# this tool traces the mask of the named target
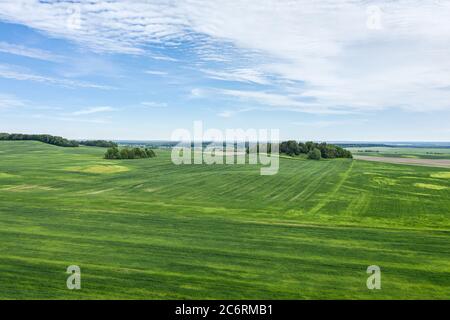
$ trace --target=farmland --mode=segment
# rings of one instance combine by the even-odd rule
[[[450,148],[442,148],[420,147],[352,147],[350,148],[346,148],[356,155],[370,156],[389,157],[414,158],[423,159],[450,159]]]
[[[64,148],[27,141],[1,141],[0,149],[0,298],[51,299],[314,299],[448,299],[450,284],[450,169],[422,167],[342,159],[311,161],[299,158],[281,158],[279,174],[272,176],[260,176],[258,166],[240,165],[172,165],[168,150],[157,150],[157,158],[133,160],[102,160],[105,149],[92,147]],[[79,265],[82,273],[82,290],[66,289],[66,268],[70,265]],[[367,290],[366,267],[377,264],[382,270],[382,290]]]

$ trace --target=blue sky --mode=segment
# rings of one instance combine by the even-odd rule
[[[256,128],[279,129],[282,139],[378,141],[450,141],[450,45],[450,4],[440,1],[425,4],[420,1],[320,1],[234,1],[98,1],[80,2],[74,1],[0,0],[0,132],[47,133],[71,138],[106,139],[168,139],[176,128],[191,129],[194,120],[203,120],[205,128]]]

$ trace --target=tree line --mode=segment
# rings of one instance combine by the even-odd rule
[[[21,140],[38,141],[49,144],[57,146],[66,147],[78,147],[79,143],[74,140],[69,140],[58,136],[54,136],[46,134],[16,134],[0,133],[0,140]]]
[[[133,148],[127,148],[129,147],[119,149],[118,147],[110,147],[106,152],[104,156],[105,159],[132,159],[151,158],[156,157],[155,153],[152,149],[135,147]]]
[[[17,141],[25,140],[28,141],[38,141],[49,144],[62,147],[78,147],[81,145],[87,146],[104,147],[117,147],[117,144],[111,141],[101,140],[89,140],[85,141],[69,140],[59,136],[54,136],[46,134],[19,134],[15,133],[11,134],[5,133],[0,133],[0,140]]]
[[[102,147],[109,148],[116,147],[119,145],[116,143],[111,141],[101,140],[88,140],[84,141],[79,141],[79,144],[82,145],[87,146]]]
[[[308,159],[318,160],[322,158],[328,159],[339,158],[351,158],[353,157],[351,152],[339,146],[331,144],[327,144],[326,142],[318,143],[310,141],[303,143],[292,140],[281,142],[279,147],[280,153],[286,154],[292,156],[303,154],[307,155]]]

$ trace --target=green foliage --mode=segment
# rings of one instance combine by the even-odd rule
[[[352,158],[352,156],[351,152],[339,146],[334,145],[325,143],[322,143],[317,145],[317,147],[320,151],[323,158],[333,159],[334,158]]]
[[[110,148],[119,146],[117,144],[117,143],[111,141],[99,140],[89,140],[85,141],[80,141],[79,144],[81,145],[90,146],[101,147]]]
[[[156,153],[153,151],[155,150],[149,149],[146,148],[145,150],[148,158],[151,158],[156,157]]]
[[[17,140],[38,141],[49,144],[62,147],[78,147],[79,145],[101,147],[117,147],[117,144],[111,141],[99,140],[78,141],[74,140],[69,140],[58,136],[54,136],[46,134],[19,134],[15,133],[11,134],[5,133],[0,133],[0,140],[8,140],[12,141]]]
[[[306,158],[313,160],[320,160],[321,158],[321,151],[317,148],[316,148],[312,149],[312,150],[308,152],[308,157]]]
[[[305,149],[304,147],[305,153],[309,153],[311,150],[317,146],[317,144],[311,141],[307,141],[305,144]]]
[[[297,142],[293,140],[288,140],[290,141],[285,141],[280,144],[280,153],[284,153],[289,155],[291,156],[298,155],[300,154],[300,150],[299,146]]]
[[[309,159],[313,159],[309,157],[309,156],[313,150],[318,149],[320,153],[320,157],[327,159],[340,158],[352,158],[351,152],[338,146],[332,144],[328,144],[324,142],[319,144],[314,142],[310,141],[304,143],[300,142],[298,144],[295,140],[290,140],[281,142],[280,147],[280,152],[288,155],[293,156],[301,154],[307,154]],[[315,150],[314,153],[318,153]],[[313,155],[316,158],[318,158]]]
[[[263,153],[271,154],[272,152],[272,143],[268,142],[262,143],[252,143],[246,142],[245,145],[246,154],[249,154],[250,152],[259,154],[260,152]]]
[[[309,153],[308,152],[307,146],[304,143],[300,142],[297,144],[299,145],[299,149],[300,153],[305,154]]]
[[[105,156],[104,154],[105,159],[120,159],[120,155],[119,151],[117,147],[113,147],[111,148],[110,148],[106,151]]]
[[[118,147],[112,147],[107,150],[104,156],[105,159],[132,159],[151,158],[156,157],[156,156],[155,152],[151,149],[145,148],[137,148],[139,147],[130,148],[126,147],[119,150]]]
[[[49,144],[62,147],[78,147],[79,143],[73,140],[69,140],[58,136],[54,136],[45,134],[18,134],[14,133],[12,134],[4,133],[0,133],[0,140],[21,140],[38,141]]]

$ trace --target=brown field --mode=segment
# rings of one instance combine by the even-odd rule
[[[430,159],[408,158],[385,157],[371,156],[366,156],[354,155],[354,159],[359,160],[372,161],[390,163],[400,164],[415,165],[424,166],[437,167],[441,167],[450,168],[450,159]]]

